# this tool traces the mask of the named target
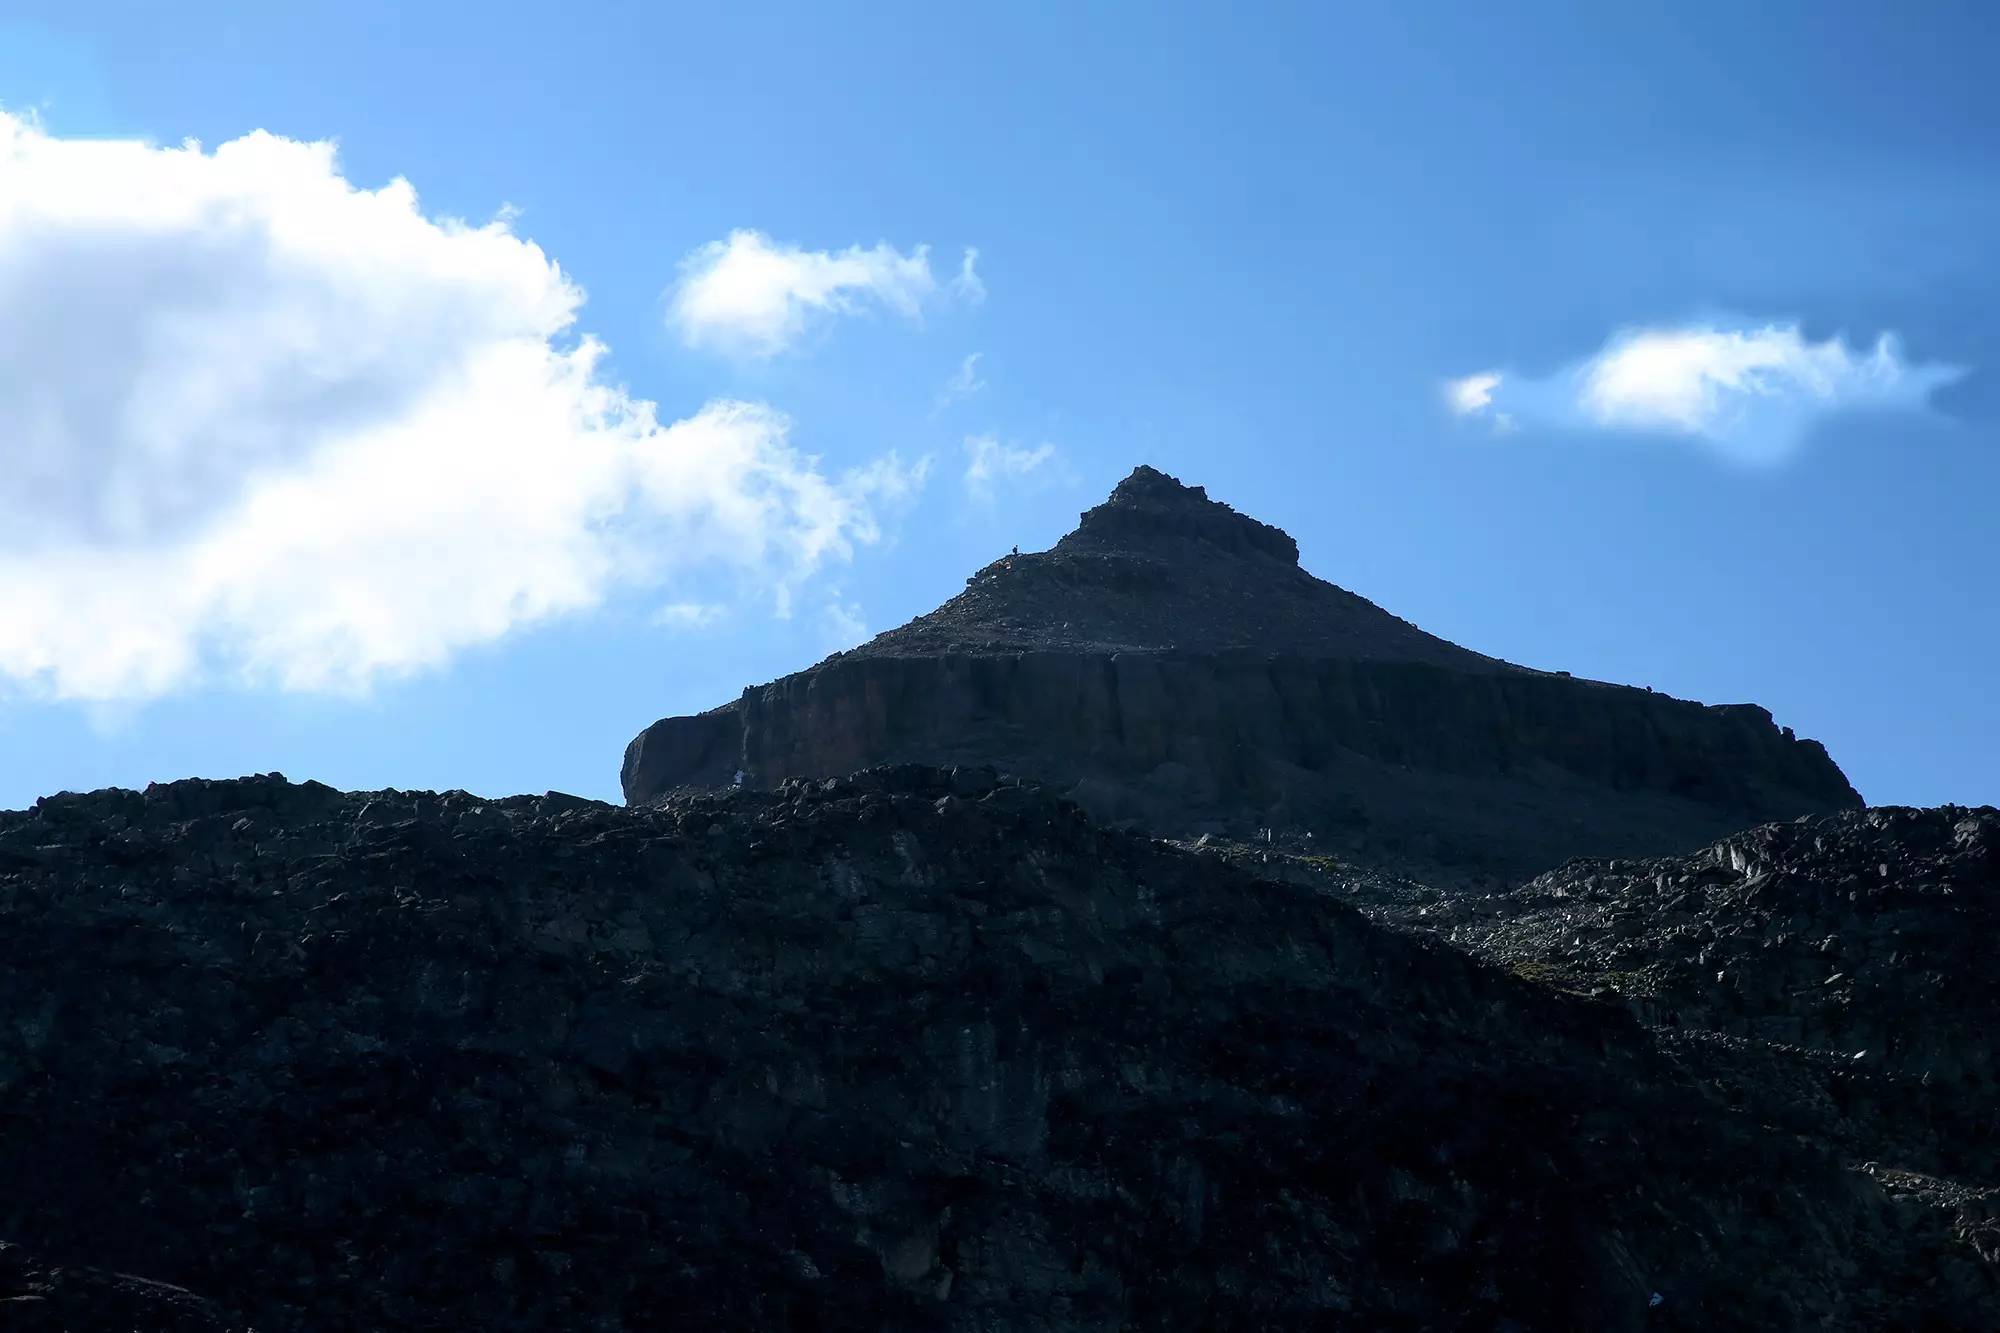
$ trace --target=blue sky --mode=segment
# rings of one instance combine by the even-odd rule
[[[28,4],[0,16],[0,102],[16,129],[0,178],[0,518],[0,809],[49,791],[274,769],[339,784],[614,795],[622,745],[654,717],[706,707],[937,604],[998,551],[1049,544],[1135,464],[1149,461],[1296,535],[1307,567],[1452,640],[1515,660],[1716,702],[1754,701],[1827,746],[1871,802],[2000,802],[1995,496],[2000,496],[2000,173],[1991,17],[1976,5],[1270,6],[1258,22],[1220,6],[825,6],[521,6]]]

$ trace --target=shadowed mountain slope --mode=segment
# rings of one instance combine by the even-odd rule
[[[1433,942],[1396,934],[1321,896],[1090,824],[1073,804],[989,773],[911,768],[626,810],[557,796],[487,802],[458,793],[345,793],[268,778],[56,797],[0,822],[0,1234],[40,1257],[0,1259],[0,1293],[58,1328],[135,1327],[297,1329],[898,1329],[1603,1329],[1976,1328],[2000,1293],[1961,1212],[1898,1191],[1739,1111],[1680,1075],[1628,1013],[1521,981]]]
[[[1644,860],[1577,860],[1485,902],[1440,902],[1421,920],[1404,908],[1382,914],[1404,925],[1426,925],[1476,953],[1556,984],[1616,996],[1747,1099],[1764,1098],[1757,1112],[1884,1168],[1900,1168],[1993,1194],[1985,1244],[2000,1256],[2000,1111],[2000,977],[1990,960],[2000,929],[2000,810],[1882,807],[1746,830],[1692,855]]]

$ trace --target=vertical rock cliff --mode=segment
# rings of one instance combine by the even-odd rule
[[[1140,467],[1050,551],[1008,556],[973,574],[964,593],[912,623],[703,714],[655,722],[628,746],[622,776],[626,801],[641,805],[673,791],[832,776],[883,762],[986,763],[1055,783],[1098,817],[1168,835],[1286,830],[1330,849],[1468,871],[1521,875],[1574,856],[1681,852],[1751,824],[1862,804],[1822,746],[1795,737],[1755,705],[1710,706],[1512,665],[1446,642],[1301,569],[1292,538],[1150,468]]]

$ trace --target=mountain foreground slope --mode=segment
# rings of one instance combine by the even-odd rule
[[[459,793],[344,793],[272,777],[56,797],[0,819],[0,1078],[7,1092],[0,1158],[0,1290],[20,1328],[137,1327],[282,1330],[331,1328],[1386,1329],[1976,1328],[2000,1298],[1975,1200],[1903,1192],[1689,1079],[1621,1005],[1589,1002],[1374,924],[1330,898],[1092,824],[1072,802],[990,772],[909,767],[625,810],[555,795],[488,802]]]
[[[1440,903],[1423,923],[1463,948],[1551,984],[1614,996],[1695,1064],[1710,1066],[1739,1098],[1764,1097],[1757,1113],[1842,1150],[1850,1160],[1914,1173],[1934,1187],[1984,1192],[1993,1205],[1982,1243],[2000,1257],[2000,1052],[2000,976],[1989,962],[2000,928],[2000,810],[1881,807],[1749,829],[1692,855],[1636,861],[1574,861],[1486,902]]]
[[[1861,800],[1820,745],[1796,738],[1755,705],[1707,707],[1651,692],[1522,668],[1452,645],[1301,569],[1294,540],[1150,468],[1140,467],[1049,552],[1008,555],[974,574],[960,596],[905,626],[701,715],[660,720],[628,746],[621,778],[627,803],[643,804],[671,791],[823,778],[882,763],[989,763],[1051,783],[1101,820],[1169,836],[1312,836],[1319,846],[1384,862],[1506,876],[1532,875],[1574,855],[1654,855],[1684,851],[1756,823],[1859,806]]]

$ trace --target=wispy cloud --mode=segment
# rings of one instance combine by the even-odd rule
[[[0,533],[0,688],[83,701],[139,700],[210,680],[340,692],[445,663],[463,650],[629,590],[718,575],[783,602],[812,575],[880,537],[884,514],[920,487],[928,465],[888,458],[836,475],[793,446],[789,419],[763,404],[719,400],[676,422],[602,377],[603,346],[572,331],[584,294],[504,217],[481,226],[426,215],[407,181],[365,190],[343,178],[333,146],[254,134],[214,148],[60,138],[21,118],[0,117]]]
[[[821,611],[821,622],[829,645],[839,651],[860,645],[872,637],[863,609],[858,603],[841,600],[836,594]]]
[[[964,357],[958,368],[941,387],[934,401],[932,413],[936,415],[955,402],[978,393],[986,387],[986,382],[978,376],[977,367],[984,353],[974,352]]]
[[[727,607],[722,604],[684,601],[665,604],[657,609],[652,618],[652,624],[661,627],[689,631],[707,628],[720,622],[727,614]]]
[[[999,485],[1057,473],[1062,470],[1056,445],[1046,442],[1030,447],[1009,444],[989,435],[969,436],[964,444],[967,460],[963,481],[967,492],[978,500],[991,500]]]
[[[976,305],[983,303],[987,296],[987,289],[976,269],[980,251],[976,248],[968,246],[962,253],[960,269],[952,284],[952,289],[955,296],[969,304]]]
[[[1523,423],[1568,429],[1647,433],[1693,440],[1740,461],[1769,464],[1791,457],[1814,425],[1836,414],[1860,410],[1922,412],[1934,390],[1963,375],[1960,367],[1907,361],[1894,334],[1883,333],[1868,351],[1853,350],[1841,336],[1813,343],[1793,324],[1772,323],[1755,326],[1704,325],[1630,330],[1615,337],[1596,353],[1546,378],[1520,377],[1493,369],[1444,383],[1446,405],[1457,415],[1489,421],[1503,432]]]
[[[905,253],[883,242],[869,249],[855,246],[839,252],[815,251],[776,242],[756,230],[735,230],[726,239],[705,245],[683,260],[680,281],[670,294],[668,318],[687,344],[756,357],[771,357],[795,345],[819,319],[881,308],[913,321],[920,320],[925,306],[940,298],[940,285],[932,270],[928,247],[920,245]],[[974,267],[977,251],[966,250],[960,274],[949,283],[950,295],[975,304],[985,297]]]

